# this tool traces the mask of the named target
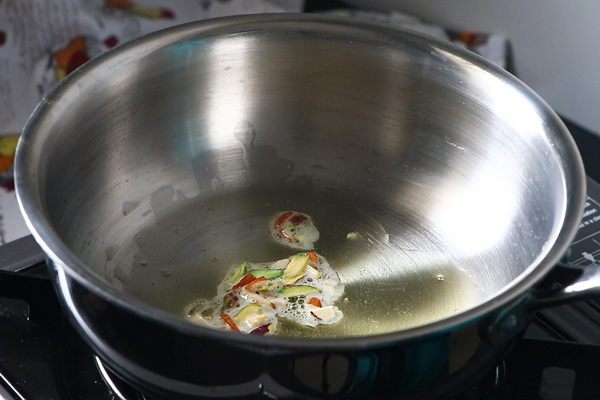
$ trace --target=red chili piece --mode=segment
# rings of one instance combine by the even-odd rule
[[[308,299],[306,303],[309,304],[319,307],[322,307],[322,303],[321,303],[320,299],[319,299],[315,297],[310,297],[312,298]]]
[[[239,329],[231,317],[225,313],[220,313],[220,317],[230,328],[233,331],[239,332]]]
[[[267,278],[263,276],[261,276],[256,278],[247,284],[245,285],[245,289],[250,291],[254,285],[260,282],[268,280],[267,279]]]
[[[307,252],[304,254],[308,255],[309,259],[309,262],[313,264],[313,265],[317,265],[319,264],[318,257],[316,252]]]
[[[250,273],[248,273],[237,282],[232,288],[233,289],[238,289],[248,284],[254,280],[256,278]]]
[[[274,225],[275,228],[279,228],[285,221],[285,220],[293,214],[294,213],[290,211],[290,212],[283,213],[281,216],[279,216]]]

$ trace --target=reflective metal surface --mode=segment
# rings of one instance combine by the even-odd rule
[[[313,216],[324,237],[316,248],[331,258],[352,297],[367,292],[371,305],[353,306],[364,299],[349,298],[348,314],[386,318],[378,311],[403,289],[418,302],[395,301],[382,327],[362,327],[352,332],[379,333],[421,325],[482,304],[471,316],[485,312],[490,299],[506,301],[517,297],[542,276],[566,248],[576,228],[583,197],[583,170],[571,138],[555,114],[533,93],[515,79],[465,51],[400,30],[344,19],[281,15],[222,20],[180,27],[121,47],[78,70],[43,101],[27,125],[17,154],[17,191],[30,226],[53,259],[96,290],[148,315],[156,308],[177,314],[195,296],[208,296],[231,264],[249,258],[264,261],[290,253],[266,240],[264,219],[277,211],[296,208]],[[350,247],[344,240],[348,229],[364,232],[365,246]],[[443,281],[451,288],[436,304],[436,293],[445,293],[435,278],[446,273],[457,278]],[[402,309],[408,324],[393,325]],[[449,302],[454,304],[451,311],[441,309]]]
[[[392,314],[405,309],[409,324],[396,326],[388,321],[374,333],[410,327],[435,320],[490,299],[521,281],[533,281],[566,246],[575,227],[583,191],[581,164],[565,127],[538,97],[513,78],[465,52],[414,34],[350,20],[291,16],[271,16],[185,26],[127,45],[78,71],[42,103],[25,130],[18,156],[17,175],[19,196],[32,227],[67,270],[116,296],[123,292],[150,305],[175,313],[196,296],[210,296],[229,265],[246,260],[265,261],[291,253],[266,239],[264,218],[280,210],[297,209],[313,216],[324,237],[316,250],[329,256],[351,294],[369,293],[364,299],[350,298],[349,305],[372,299],[372,307],[351,309],[349,314],[374,313],[373,321],[383,317],[377,312],[402,286],[419,304],[393,303]],[[444,282],[451,290],[435,306],[436,275],[458,275]],[[345,235],[347,230],[362,231],[369,240],[364,246],[347,246]],[[438,310],[450,301],[453,310]]]
[[[585,187],[582,163],[566,128],[544,102],[515,78],[464,50],[402,30],[353,20],[304,15],[269,15],[222,19],[182,26],[121,46],[89,63],[69,76],[41,103],[26,126],[16,156],[16,181],[19,199],[30,228],[52,261],[60,292],[72,320],[97,353],[123,375],[181,393],[207,393],[253,383],[248,363],[253,356],[266,364],[281,355],[275,377],[303,358],[311,370],[324,356],[376,362],[375,376],[362,376],[357,369],[333,368],[348,383],[333,394],[291,375],[281,385],[313,396],[382,394],[442,393],[486,370],[526,325],[529,288],[546,274],[566,250],[579,224]],[[326,256],[346,285],[345,324],[310,334],[332,339],[300,340],[275,337],[252,337],[195,326],[181,317],[184,305],[199,297],[210,297],[230,265],[244,260],[266,261],[288,256],[291,251],[270,241],[266,224],[275,212],[294,209],[311,215],[322,234],[315,250]],[[248,355],[236,370],[247,372],[225,378],[206,369],[204,356],[213,361],[215,348],[222,351],[220,365],[242,353]],[[427,375],[395,369],[419,359]],[[351,243],[345,235],[356,230],[362,239]],[[428,342],[441,344],[434,353],[422,347]],[[398,384],[381,387],[381,378]]]

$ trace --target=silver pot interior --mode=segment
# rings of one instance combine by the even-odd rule
[[[125,46],[95,60],[72,75],[41,104],[27,126],[19,152],[18,191],[36,235],[71,272],[95,284],[101,293],[107,286],[156,308],[182,315],[187,304],[199,298],[211,298],[225,271],[238,262],[275,260],[296,253],[270,239],[267,222],[277,211],[296,210],[311,215],[322,235],[315,249],[327,258],[347,287],[340,306],[346,315],[343,323],[310,331],[319,336],[378,334],[423,325],[470,309],[510,291],[524,291],[528,280],[566,245],[575,224],[567,221],[572,200],[568,192],[580,182],[582,171],[567,132],[551,110],[517,80],[464,51],[403,31],[354,21],[303,16],[262,16],[206,22],[182,27]],[[289,325],[281,334],[303,335],[307,332]],[[348,232],[360,232],[360,240],[348,241]]]

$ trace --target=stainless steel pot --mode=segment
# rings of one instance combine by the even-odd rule
[[[15,171],[18,197],[30,229],[49,257],[59,293],[75,326],[110,368],[133,383],[165,396],[251,397],[260,393],[274,397],[402,397],[447,395],[484,373],[522,331],[535,308],[598,292],[598,285],[590,278],[556,293],[537,294],[534,289],[567,249],[577,229],[585,195],[584,170],[575,146],[561,120],[537,95],[512,76],[466,50],[407,31],[368,22],[311,15],[258,15],[212,20],[169,29],[118,47],[90,62],[65,79],[40,104],[25,127],[17,152]],[[316,330],[313,338],[257,337],[218,331],[192,324],[182,316],[185,305],[197,297],[210,297],[228,266],[241,260],[266,261],[292,252],[269,241],[264,221],[275,212],[295,208],[312,216],[323,234],[316,249],[326,255],[346,285],[345,322],[331,329]],[[358,230],[365,241],[349,245],[345,235]]]

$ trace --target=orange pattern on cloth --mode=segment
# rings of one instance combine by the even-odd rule
[[[153,19],[171,19],[175,18],[175,14],[170,10],[165,8],[157,7],[147,7],[141,6],[131,1],[127,0],[105,0],[105,6],[111,7],[129,11],[137,15],[148,18]]]
[[[0,136],[0,172],[8,170],[12,165],[19,137],[16,133],[12,135]]]
[[[55,72],[57,82],[63,79],[67,75],[90,59],[87,53],[86,40],[84,36],[77,36],[64,48],[56,52],[54,56],[57,64]]]

